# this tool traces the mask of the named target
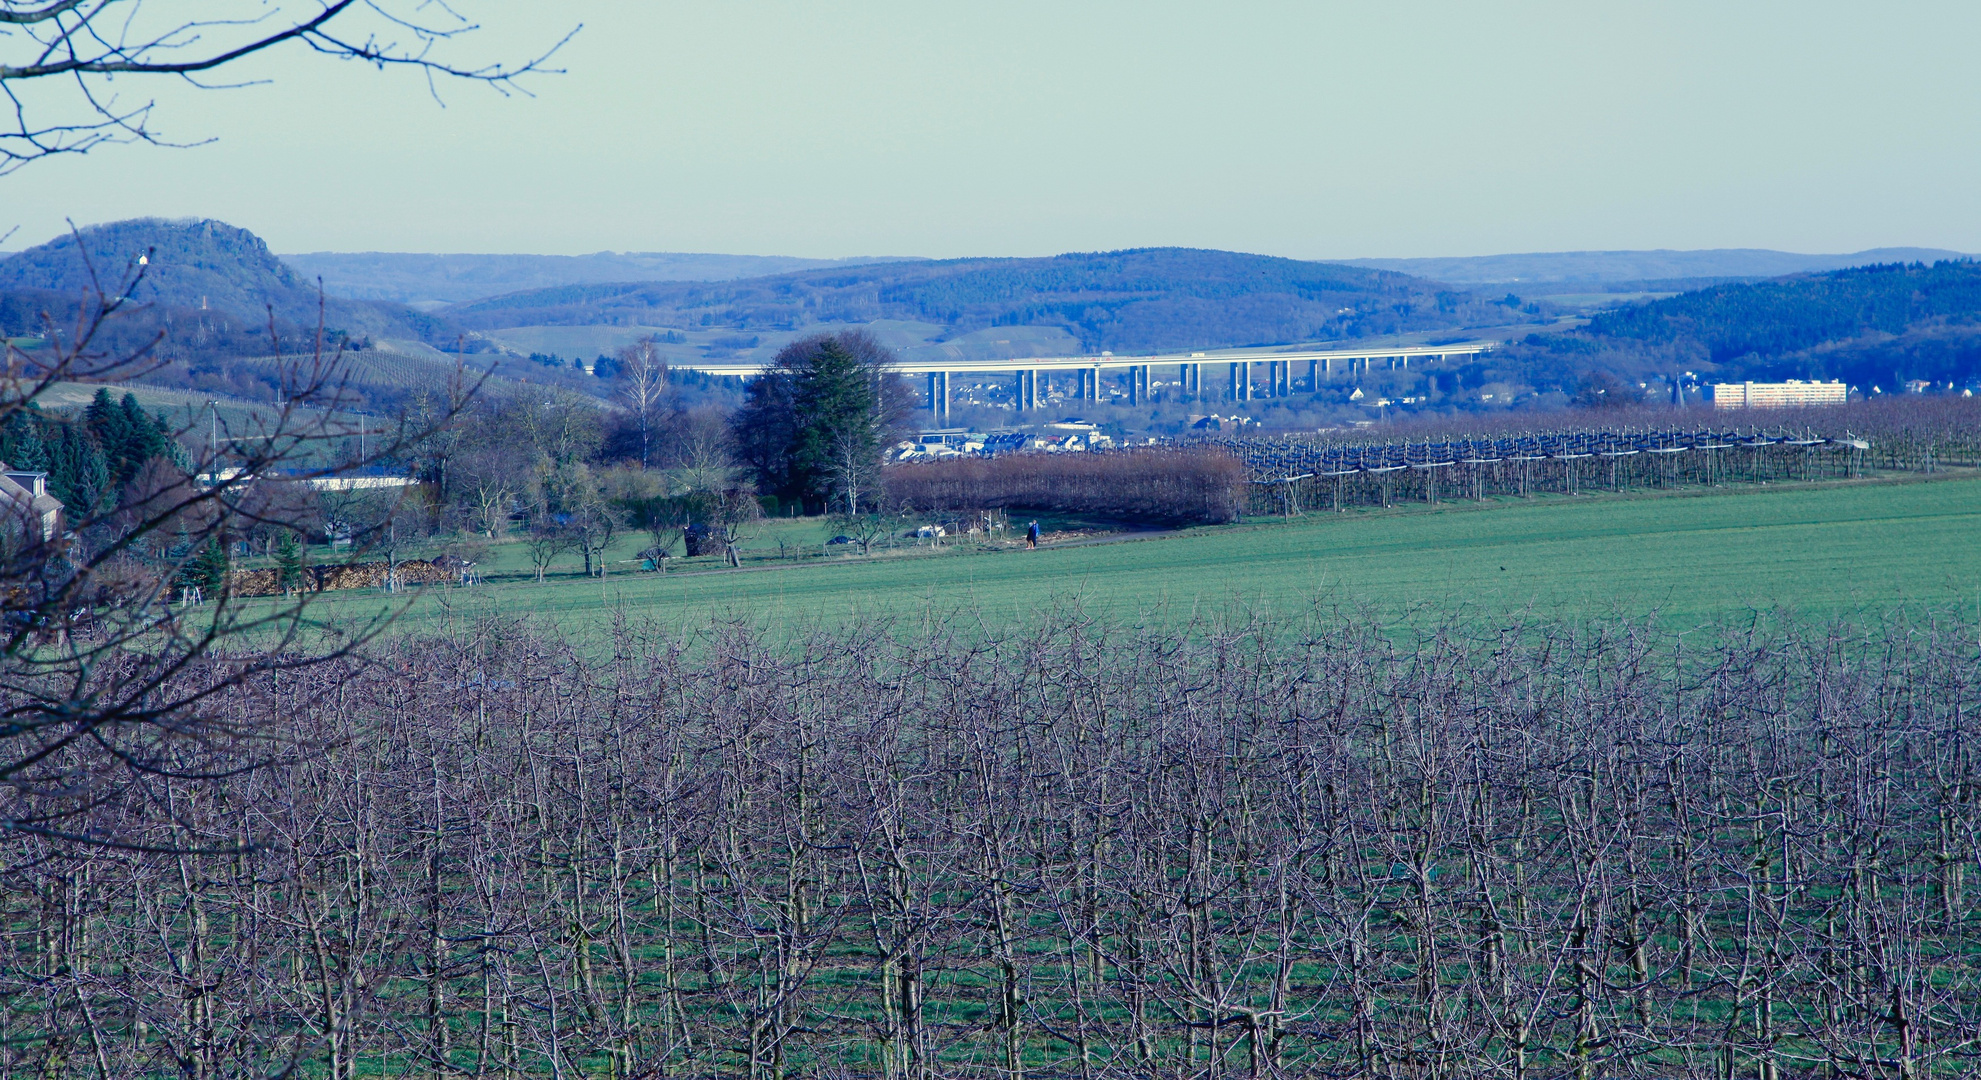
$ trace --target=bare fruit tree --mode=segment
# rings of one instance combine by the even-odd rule
[[[120,89],[135,77],[171,77],[202,88],[222,85],[204,81],[255,55],[281,48],[377,66],[415,69],[432,83],[435,76],[483,83],[503,93],[520,92],[519,78],[551,71],[547,62],[569,35],[533,58],[511,62],[478,60],[464,55],[461,40],[478,28],[454,6],[403,0],[0,0],[0,88],[11,113],[0,129],[0,176],[47,156],[84,153],[113,141],[169,144],[153,125],[154,101],[126,97]]]
[[[891,513],[881,507],[869,505],[863,509],[835,514],[829,518],[832,527],[857,545],[862,555],[871,555],[874,545],[888,536],[903,521],[899,514]]]
[[[11,1076],[577,1077],[1198,1078],[1973,1077],[1981,1019],[1981,907],[1977,907],[1976,625],[1779,624],[1666,630],[1644,623],[1450,625],[1420,636],[1339,613],[1134,627],[1064,610],[1013,624],[967,609],[912,629],[882,620],[773,638],[730,625],[690,638],[624,622],[593,640],[558,639],[504,618],[396,640],[392,657],[294,676],[271,673],[219,695],[219,716],[280,709],[321,751],[203,782],[159,781],[176,819],[138,818],[114,802],[94,812],[141,847],[64,853],[42,836],[0,834],[0,1070]],[[207,855],[242,825],[286,843]]]
[[[761,507],[752,493],[743,489],[733,489],[720,494],[709,517],[709,535],[721,544],[725,561],[730,567],[741,567],[738,545],[751,538],[751,527],[762,519]]]

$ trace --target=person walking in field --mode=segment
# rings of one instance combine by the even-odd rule
[[[1033,520],[1028,524],[1026,537],[1028,549],[1037,549],[1040,531],[1037,521]]]

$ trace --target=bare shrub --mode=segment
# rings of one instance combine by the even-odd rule
[[[1221,523],[1236,519],[1245,500],[1246,474],[1241,462],[1221,450],[1152,448],[1103,453],[1017,454],[896,465],[887,472],[888,492],[902,504],[924,511],[991,508],[1050,510],[1114,518],[1169,523]]]

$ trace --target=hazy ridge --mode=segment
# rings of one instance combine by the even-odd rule
[[[1932,262],[1970,257],[1958,252],[1934,248],[1888,247],[1847,254],[1805,254],[1759,249],[1649,250],[1544,252],[1465,257],[1342,260],[1343,264],[1400,272],[1455,284],[1608,284],[1692,279],[1767,278],[1821,272],[1880,263]]]
[[[724,283],[648,282],[566,286],[495,297],[446,308],[441,314],[471,328],[610,324],[692,328],[720,326],[749,331],[791,330],[816,325],[892,320],[939,324],[955,335],[998,326],[1062,328],[1085,349],[1142,352],[1347,338],[1508,322],[1509,309],[1495,302],[1400,273],[1242,253],[1175,248],[1149,248],[1026,259],[972,259],[906,262],[807,271]]]
[[[901,261],[900,257],[861,257],[830,259],[709,253],[604,252],[575,256],[501,254],[364,252],[360,253],[316,252],[280,256],[304,278],[321,278],[327,291],[345,297],[423,305],[465,302],[511,292],[575,284],[634,281],[723,281],[818,268]]]

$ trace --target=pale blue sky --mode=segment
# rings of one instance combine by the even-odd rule
[[[576,253],[607,249],[793,254],[1024,255],[1174,243],[1314,258],[1455,255],[1566,249],[1761,247],[1824,252],[1910,244],[1981,252],[1981,92],[1973,69],[1981,6],[1970,3],[1415,3],[901,2],[813,3],[568,0],[550,5],[468,0],[458,6],[486,25],[475,53],[518,57],[581,20],[586,26],[560,57],[569,74],[535,79],[536,99],[500,98],[475,86],[444,86],[441,109],[416,79],[284,52],[258,64],[273,84],[212,94],[159,86],[159,125],[171,137],[219,139],[195,150],[118,147],[0,177],[0,232],[19,224],[9,249],[46,240],[69,216],[82,223],[144,214],[217,217],[261,233],[275,249]]]

